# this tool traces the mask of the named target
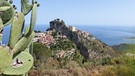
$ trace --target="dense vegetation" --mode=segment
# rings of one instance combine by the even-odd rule
[[[57,40],[57,43],[53,45],[50,46],[50,49],[53,50],[66,50],[70,49],[75,48],[75,46],[72,41],[68,40],[64,40],[61,39]]]
[[[35,59],[35,69],[39,69],[46,70],[44,69],[49,70],[60,69],[65,68],[69,68],[71,64],[69,63],[75,63],[75,65],[75,67],[77,63],[77,65],[81,65],[84,58],[83,57],[76,48],[74,43],[73,42],[69,40],[63,41],[64,40],[60,40],[56,42],[58,43],[54,45],[53,44],[50,48],[45,45],[41,44],[42,43],[37,43],[37,42],[33,44],[33,55]],[[57,57],[57,50],[62,50],[67,51],[72,49],[73,47],[75,50],[75,54],[72,55],[68,57],[62,58]],[[52,47],[53,46],[59,46],[58,48]],[[71,61],[71,57],[73,58]]]
[[[84,58],[80,55],[79,51],[76,51],[75,56],[74,54],[73,60],[69,60],[66,58],[62,58],[60,59],[56,57],[57,58],[52,57],[50,48],[49,48],[42,44],[38,43],[34,43],[34,53],[39,60],[38,59],[36,63],[37,66],[39,66],[35,69],[37,69],[37,71],[32,70],[28,73],[31,75],[33,75],[33,71],[34,71],[34,75],[36,72],[37,74],[46,75],[54,76],[58,75],[71,76],[98,76],[96,75],[105,76],[135,76],[135,59],[132,57],[126,55],[126,53],[134,53],[135,48],[132,46],[135,46],[134,44],[124,44],[116,46],[115,45],[115,49],[123,51],[127,51],[126,52],[122,52],[120,56],[119,54],[119,57],[104,59],[102,60],[102,64],[96,64],[92,62],[86,61],[83,64]],[[45,57],[44,65],[40,60],[43,60]],[[73,43],[69,41],[68,44],[73,45],[74,45]],[[62,45],[66,44],[68,43],[62,43]],[[63,47],[58,47],[61,48]]]
[[[121,51],[126,52],[135,53],[135,44],[121,44],[119,45],[114,45],[113,48]]]
[[[33,51],[37,59],[41,59],[42,61],[42,58],[48,59],[46,58],[51,57],[52,53],[51,55],[51,50],[46,46],[40,43],[34,43],[33,46],[34,51],[33,49]]]

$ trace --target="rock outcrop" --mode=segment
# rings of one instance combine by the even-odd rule
[[[113,54],[114,56],[115,52],[112,48],[108,46],[104,43],[99,40],[93,36],[93,35],[81,30],[80,30],[73,26],[67,26],[64,21],[59,19],[56,19],[50,22],[50,26],[49,30],[56,30],[54,31],[58,34],[66,35],[68,39],[72,40],[76,45],[76,46],[79,51],[85,58],[86,59],[90,60],[91,61],[102,61],[102,58],[111,58]]]

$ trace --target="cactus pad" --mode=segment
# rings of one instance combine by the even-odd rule
[[[4,26],[2,21],[0,17],[0,32],[2,30]]]
[[[4,2],[6,1],[4,0],[0,0],[0,5]]]
[[[3,6],[5,7],[0,7],[0,9],[1,13],[3,11],[5,11],[11,8],[8,6]]]
[[[12,49],[13,48],[15,44],[16,44],[19,39],[21,35],[21,31],[23,26],[24,17],[23,13],[16,13],[14,17],[13,22],[11,28],[10,34],[9,45]]]
[[[0,42],[2,39],[2,31],[4,26],[2,21],[0,17]]]
[[[10,2],[9,4],[6,0],[1,2],[0,3],[1,3],[0,6],[1,7],[3,7],[3,9],[6,5],[7,10],[5,12],[4,10],[0,12],[0,16],[3,22],[4,26],[5,26],[11,23],[14,16],[15,10],[14,12],[14,8],[10,5]],[[9,9],[9,7],[10,7],[10,8]]]
[[[31,35],[22,37],[16,44],[13,49],[13,52],[14,54],[20,52],[20,51],[24,51],[28,46],[34,37],[35,35],[34,31],[33,33],[32,31]]]
[[[11,64],[12,65],[9,65],[5,71],[4,70],[3,74],[10,75],[20,75],[24,74],[30,70],[33,65],[33,57],[27,52],[22,52],[14,58]]]
[[[37,13],[37,4],[34,4],[32,10],[31,16],[30,29],[28,34],[31,34],[33,30],[36,23]]]
[[[31,11],[32,7],[32,6],[29,2],[29,0],[21,0],[21,5],[22,3],[21,7],[22,6],[21,10],[24,15],[26,15]]]
[[[13,55],[9,47],[5,46],[0,46],[0,74],[9,66],[12,60]]]

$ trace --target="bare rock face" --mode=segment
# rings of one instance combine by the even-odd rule
[[[83,55],[85,59],[92,61],[102,61],[103,58],[109,58],[113,57],[114,54],[115,56],[115,51],[110,47],[108,46],[104,43],[99,40],[93,36],[93,35],[81,30],[80,30],[73,26],[67,26],[64,21],[63,21],[59,19],[56,19],[50,22],[50,28],[48,29],[53,30],[55,30],[55,32],[61,34],[65,35],[76,44],[77,49],[79,49],[79,52]]]

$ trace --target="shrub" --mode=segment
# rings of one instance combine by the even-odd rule
[[[105,66],[102,71],[101,74],[101,76],[117,76],[114,70],[114,67],[112,66]]]
[[[75,54],[73,58],[74,62],[75,61],[80,65],[82,65],[82,63],[84,59],[84,57],[80,54],[78,50],[77,51],[76,49]]]
[[[46,46],[40,43],[34,43],[33,46],[33,51],[36,56],[36,58],[41,60],[45,60],[50,57],[51,57],[52,53],[50,49]]]

